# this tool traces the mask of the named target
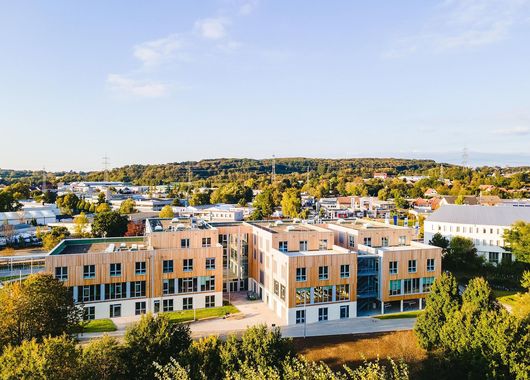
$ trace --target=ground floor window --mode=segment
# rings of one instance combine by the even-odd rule
[[[432,285],[434,282],[434,277],[426,277],[422,279],[423,283],[423,292],[428,293],[426,292],[430,292]]]
[[[490,263],[498,263],[499,259],[499,253],[497,252],[489,252],[489,256],[488,259]]]
[[[169,312],[174,310],[174,300],[172,299],[166,299],[164,300],[163,301],[163,312]]]
[[[193,298],[191,297],[185,297],[187,298],[183,298],[183,310],[189,310],[193,309]]]
[[[142,302],[136,302],[135,305],[135,315],[139,315],[147,313],[146,312],[146,302],[144,301],[140,301]]]
[[[215,307],[215,297],[214,295],[210,295],[205,297],[205,307],[207,308],[211,308]]]
[[[160,302],[159,300],[155,300],[154,303],[154,313],[159,313],[160,311]]]
[[[397,295],[401,294],[401,280],[390,280],[389,289],[389,295]]]
[[[419,278],[414,278],[412,279],[405,279],[404,282],[404,294],[410,294],[419,293]]]
[[[296,324],[301,324],[305,323],[305,310],[296,310]]]
[[[122,317],[121,316],[121,304],[114,304],[110,305],[110,318]]]
[[[349,318],[349,305],[342,305],[344,306],[340,306],[340,317],[341,319],[345,319]]]
[[[327,321],[328,319],[328,308],[326,307],[324,308],[319,308],[318,311],[318,320],[321,321]]]
[[[310,288],[297,288],[296,291],[296,305],[300,305],[309,304],[310,302]]]
[[[84,307],[84,312],[83,319],[86,320],[94,320],[95,318],[95,308],[94,306]]]

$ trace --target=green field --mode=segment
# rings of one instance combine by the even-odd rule
[[[116,331],[117,329],[116,325],[109,319],[98,319],[96,320],[92,320],[87,323],[89,324],[84,325],[83,330],[84,333],[105,332],[107,332]]]
[[[218,317],[224,317],[227,313],[234,314],[240,312],[235,306],[231,305],[214,308],[196,309],[196,319],[198,320],[207,318]],[[163,315],[169,316],[171,322],[185,322],[194,320],[194,310],[188,310],[184,311],[167,312]]]
[[[419,316],[423,311],[417,310],[419,311],[413,311],[388,314],[384,315],[376,316],[374,317],[381,320],[392,319],[413,318],[415,318]]]

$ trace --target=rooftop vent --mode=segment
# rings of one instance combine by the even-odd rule
[[[294,226],[290,225],[286,227],[286,230],[289,231],[293,231],[297,228]]]
[[[163,227],[160,225],[158,225],[154,227],[154,231],[163,231]]]
[[[277,220],[275,223],[276,226],[281,225],[284,223],[280,220]]]
[[[181,223],[179,223],[178,225],[177,223],[176,230],[179,231],[183,230],[185,229],[185,225]]]
[[[179,223],[180,220],[177,218],[173,218],[171,221],[171,223]]]
[[[372,224],[370,223],[364,223],[363,226],[365,228],[371,228],[372,226]]]

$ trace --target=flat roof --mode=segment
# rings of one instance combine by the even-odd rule
[[[252,225],[272,233],[295,232],[330,232],[329,230],[319,227],[315,225],[299,223],[279,221],[271,221],[269,222],[248,222]]]
[[[166,218],[149,218],[145,221],[149,224],[150,229],[145,233],[168,232],[173,232],[181,230],[195,230],[199,229],[203,230],[212,228],[209,224],[204,221],[200,219],[190,218],[172,218],[174,219]]]
[[[49,252],[49,255],[63,255],[74,254],[97,253],[108,253],[126,251],[131,251],[146,250],[147,245],[143,237],[118,237],[114,238],[99,238],[77,239],[67,239],[63,240]]]
[[[355,220],[330,221],[325,224],[340,226],[356,230],[374,230],[397,229],[401,229],[408,230],[412,228],[383,223],[367,219],[357,219]]]
[[[450,223],[480,225],[509,226],[519,220],[530,222],[530,208],[519,207],[501,206],[444,205],[432,213],[425,221],[431,222]]]

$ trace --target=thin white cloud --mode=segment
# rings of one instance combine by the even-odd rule
[[[216,18],[208,18],[199,20],[195,22],[195,30],[203,37],[207,39],[218,40],[224,38],[227,34],[226,26],[227,26],[229,22],[227,19],[220,17]]]
[[[169,85],[160,82],[142,81],[135,80],[119,74],[109,74],[107,77],[107,85],[110,90],[122,96],[127,96],[147,98],[154,98],[166,96],[169,92]]]
[[[514,25],[525,22],[525,13],[528,9],[529,0],[448,0],[435,9],[431,18],[427,21],[423,30],[411,36],[404,37],[396,41],[393,48],[385,52],[384,57],[389,58],[401,57],[422,51],[429,51],[439,53],[451,50],[483,46],[493,44],[508,38],[511,30]]]
[[[239,10],[239,14],[244,15],[248,15],[252,13],[257,7],[259,2],[257,1],[259,0],[247,0],[249,1],[245,1],[240,7]]]
[[[493,131],[493,133],[497,135],[512,136],[522,136],[529,135],[530,133],[530,127],[526,126],[515,126],[517,127],[498,129]]]
[[[176,34],[171,34],[169,36],[155,40],[142,43],[134,46],[133,53],[136,58],[143,62],[144,65],[151,66],[156,65],[173,57],[176,51],[183,47],[183,40]]]

